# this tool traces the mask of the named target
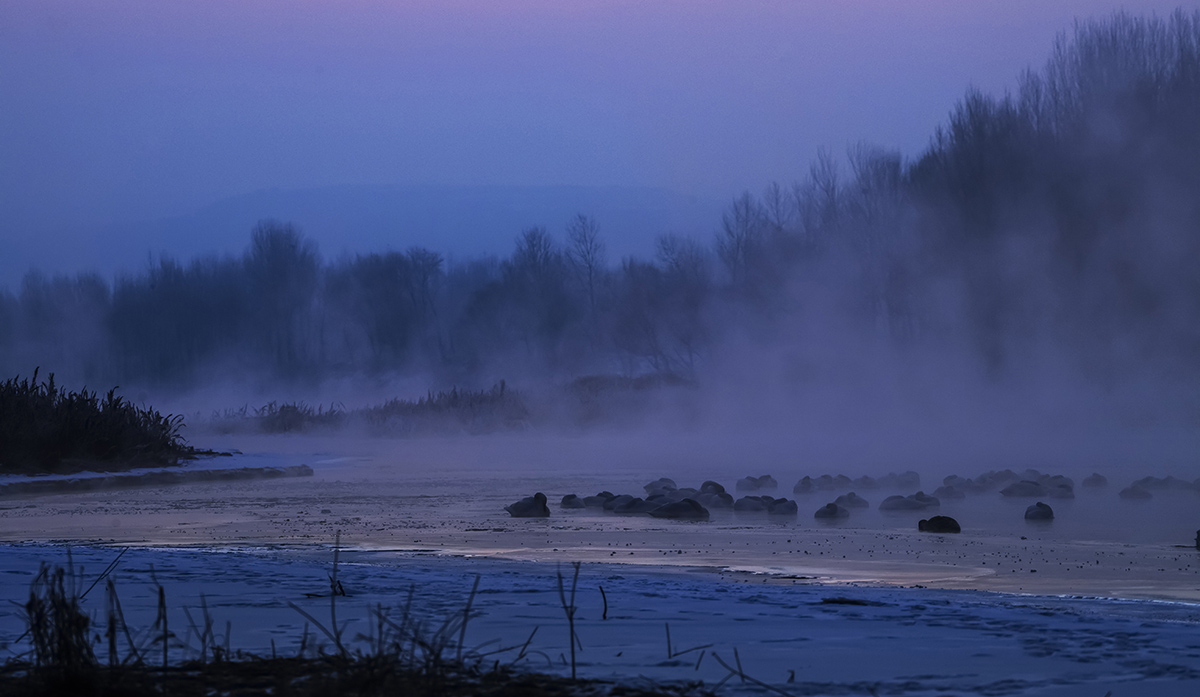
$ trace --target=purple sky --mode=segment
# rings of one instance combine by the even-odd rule
[[[802,176],[819,147],[838,151],[862,139],[916,155],[969,84],[997,92],[1013,85],[1019,70],[1042,65],[1056,33],[1069,28],[1074,18],[1103,15],[1128,4],[1103,0],[844,0],[820,2],[594,1],[316,0],[3,0],[0,14],[0,256],[6,239],[58,243],[81,225],[179,215],[224,197],[260,190],[345,184],[513,184],[648,185],[719,198]],[[1140,0],[1130,10],[1166,14],[1180,2]]]

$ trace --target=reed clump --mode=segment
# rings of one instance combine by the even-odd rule
[[[536,651],[529,648],[537,627],[521,645],[500,646],[491,641],[477,646],[466,646],[467,626],[473,617],[478,578],[461,610],[452,612],[442,622],[430,622],[413,608],[413,588],[400,610],[374,606],[367,635],[345,636],[346,623],[337,621],[338,588],[335,571],[331,581],[329,621],[324,622],[293,605],[308,621],[298,649],[291,655],[253,655],[229,647],[229,625],[222,636],[202,599],[198,616],[188,611],[186,627],[168,627],[165,590],[158,586],[158,615],[153,625],[139,630],[126,625],[114,582],[108,580],[102,618],[87,613],[83,601],[115,565],[86,587],[73,568],[43,566],[30,587],[29,601],[24,605],[27,632],[15,643],[29,647],[0,665],[0,693],[9,697],[143,697],[228,695],[238,697],[394,697],[465,697],[472,694],[499,697],[702,697],[711,694],[698,683],[660,684],[578,679],[529,671],[521,663]]]
[[[507,387],[503,380],[489,389],[475,390],[454,388],[446,391],[430,392],[425,396],[414,400],[396,398],[373,406],[348,410],[340,404],[314,407],[303,402],[279,403],[272,401],[259,408],[228,409],[212,414],[209,424],[214,431],[224,433],[249,431],[274,434],[331,431],[346,427],[359,427],[371,432],[393,435],[416,435],[430,433],[486,433],[524,428],[532,422],[531,411],[523,395]]]
[[[366,424],[374,429],[404,432],[417,432],[456,429],[474,433],[482,433],[521,428],[529,424],[531,412],[521,393],[508,389],[503,380],[486,390],[462,390],[455,388],[448,391],[430,392],[425,397],[415,400],[394,399],[379,405],[361,410],[359,414]]]
[[[120,471],[142,466],[170,466],[200,454],[186,443],[181,434],[182,416],[164,415],[153,409],[140,407],[117,395],[115,388],[102,397],[88,390],[70,391],[55,384],[53,373],[39,383],[37,369],[32,378],[15,377],[0,383],[0,474],[72,473],[85,470]]]

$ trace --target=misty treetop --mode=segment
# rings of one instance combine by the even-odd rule
[[[1057,42],[1045,67],[1022,74],[1016,92],[996,97],[969,90],[915,162],[867,144],[851,147],[845,165],[822,153],[799,183],[736,197],[719,222],[711,245],[686,235],[662,235],[653,259],[608,259],[601,222],[582,214],[554,231],[534,226],[519,233],[509,257],[448,261],[435,250],[413,248],[325,260],[299,230],[284,222],[260,222],[241,257],[206,257],[183,262],[165,257],[112,283],[87,273],[73,278],[29,274],[16,292],[0,292],[0,367],[12,374],[43,364],[75,378],[113,383],[185,384],[227,371],[259,370],[282,377],[326,377],[359,373],[420,372],[461,384],[487,384],[499,374],[568,378],[589,373],[696,373],[733,337],[765,342],[821,337],[836,331],[897,348],[955,345],[994,375],[1013,369],[1027,352],[1056,346],[1080,370],[1106,380],[1151,364],[1171,375],[1196,378],[1200,353],[1200,11],[1163,18],[1122,15],[1081,23]]]

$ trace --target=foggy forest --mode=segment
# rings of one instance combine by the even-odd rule
[[[844,158],[822,151],[795,183],[775,183],[732,199],[711,231],[667,231],[657,239],[654,258],[612,258],[606,254],[604,222],[588,215],[516,231],[509,256],[450,259],[434,249],[407,246],[401,229],[387,248],[330,259],[288,221],[264,220],[250,231],[243,255],[177,259],[163,254],[112,280],[90,273],[66,276],[30,271],[18,288],[0,291],[0,368],[9,375],[54,370],[64,382],[185,389],[222,374],[254,374],[303,383],[356,375],[421,375],[431,386],[480,386],[538,376],[562,383],[589,374],[668,375],[701,381],[735,355],[730,346],[789,346],[819,368],[822,343],[903,357],[935,354],[970,366],[988,381],[1004,381],[1043,361],[1104,389],[1132,380],[1168,384],[1200,378],[1200,19],[1200,13],[1180,11],[1166,18],[1114,17],[1082,22],[1060,37],[1044,66],[1021,74],[1016,91],[999,96],[968,90],[919,156],[908,162],[897,152],[865,143],[850,146]]]

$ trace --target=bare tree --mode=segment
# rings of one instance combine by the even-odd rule
[[[605,266],[605,245],[599,237],[598,229],[594,219],[579,213],[567,226],[569,245],[567,252],[567,257],[586,296],[590,315],[594,319],[597,313],[597,292]]]
[[[747,192],[735,199],[727,212],[723,214],[721,231],[718,235],[716,246],[718,256],[725,265],[734,287],[743,287],[748,281],[761,249],[763,233],[763,217],[761,205]]]

